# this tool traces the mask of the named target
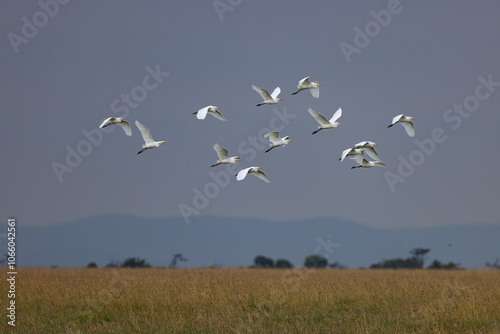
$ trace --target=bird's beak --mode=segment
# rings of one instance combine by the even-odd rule
[[[125,119],[122,117],[119,119],[123,121]]]
[[[277,99],[280,100],[284,100],[282,99]]]
[[[258,167],[258,169],[262,169],[262,167]]]
[[[235,161],[240,161],[240,159],[235,159]]]
[[[215,109],[220,109],[220,107],[216,107]]]
[[[342,126],[344,124],[338,123],[338,125]]]
[[[414,120],[416,119],[412,117],[409,119]]]
[[[318,83],[318,86],[324,86],[322,84]]]
[[[374,146],[378,146],[378,144],[374,144]]]
[[[291,139],[289,142],[293,142]]]

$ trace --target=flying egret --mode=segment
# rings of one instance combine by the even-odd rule
[[[143,149],[136,154],[139,154],[145,151],[145,150],[155,148],[166,143],[166,141],[154,141],[148,128],[136,120],[135,123],[138,128],[140,131],[143,138],[145,142],[142,146]]]
[[[240,156],[229,157],[228,152],[228,151],[216,143],[213,147],[217,154],[219,158],[219,159],[216,164],[215,164],[210,167],[214,167],[217,166],[221,164],[233,164],[240,160]]]
[[[309,81],[309,77],[306,77],[299,81],[298,87],[297,85],[298,90],[295,92],[291,94],[294,95],[298,93],[303,90],[309,89],[311,93],[311,95],[315,98],[319,98],[319,86],[323,85],[316,81],[315,82],[311,82]]]
[[[276,87],[274,91],[273,91],[271,95],[269,95],[268,91],[265,90],[254,85],[252,85],[252,87],[255,91],[259,93],[264,100],[264,102],[256,105],[258,106],[256,107],[261,106],[267,104],[275,104],[282,100],[277,98],[281,91],[280,87]]]
[[[382,167],[387,167],[387,165],[379,161],[368,161],[361,156],[359,155],[355,155],[355,156],[350,159],[352,159],[356,161],[359,165],[357,166],[352,166],[351,169],[360,168],[368,168],[377,166]]]
[[[282,138],[279,137],[279,132],[277,131],[272,131],[274,132],[270,132],[265,135],[264,134],[264,138],[269,138],[270,142],[270,148],[264,152],[266,153],[276,147],[283,146],[289,143],[294,141],[290,140],[289,141],[289,136],[286,136]]]
[[[415,130],[414,125],[412,121],[414,118],[410,116],[404,116],[402,113],[401,115],[395,116],[392,121],[392,123],[387,127],[389,128],[398,123],[402,124],[404,127],[407,133],[410,137],[414,137],[415,135]]]
[[[202,120],[206,118],[207,114],[209,114],[222,121],[227,121],[227,119],[218,111],[220,108],[216,106],[207,106],[192,114],[196,114],[198,119]]]
[[[125,119],[121,117],[119,118],[110,117],[106,119],[105,119],[99,127],[99,128],[103,128],[114,124],[119,125],[124,131],[127,136],[131,136],[132,134],[131,128],[129,124]]]
[[[374,148],[374,146],[378,146],[377,144],[371,141],[365,141],[355,144],[355,148],[361,148],[365,150],[365,154],[366,153],[373,159],[379,161],[381,160]]]
[[[250,167],[240,170],[236,175],[237,180],[240,181],[242,180],[250,173],[254,175],[267,183],[270,183],[270,181],[267,177],[264,172],[261,171],[262,167],[258,167],[252,166],[254,167]]]
[[[340,108],[338,109],[330,120],[328,120],[321,114],[317,112],[310,108],[308,108],[308,111],[315,119],[320,125],[317,130],[312,133],[313,135],[319,131],[323,129],[335,128],[339,125],[343,125],[342,124],[337,122],[337,120],[341,117],[342,113],[342,109]]]
[[[363,153],[365,150],[366,149],[354,148],[348,148],[342,152],[341,158],[338,159],[341,161],[342,161],[348,156],[355,156],[359,155],[359,156],[363,157]]]

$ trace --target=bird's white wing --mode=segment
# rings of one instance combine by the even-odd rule
[[[131,136],[132,134],[131,128],[128,122],[126,121],[122,121],[117,125],[121,126],[127,136]]]
[[[345,150],[342,152],[342,155],[340,161],[343,161],[348,154],[351,150],[351,148],[349,148]]]
[[[395,116],[392,120],[392,124],[394,124],[400,120],[400,118],[404,115],[402,114]]]
[[[213,111],[211,111],[210,114],[216,118],[222,121],[227,121],[227,119],[217,110]]]
[[[338,109],[332,117],[329,122],[332,123],[336,122],[342,115],[342,110],[343,109],[339,108]]]
[[[228,151],[222,147],[220,145],[216,143],[213,147],[217,154],[220,160],[226,159],[229,158]]]
[[[266,175],[265,174],[265,173],[259,170],[259,171],[251,173],[253,174],[260,179],[266,182],[266,183],[270,183],[270,181]]]
[[[364,148],[366,153],[373,159],[379,161],[381,160],[374,148],[370,147],[365,147],[367,148]]]
[[[327,119],[322,115],[319,113],[315,111],[311,108],[308,108],[308,113],[309,111],[310,115],[314,117],[317,122],[321,125],[327,124],[329,123]]]
[[[415,131],[414,124],[411,122],[401,122],[401,123],[404,127],[407,133],[410,137],[414,137],[415,135]]]
[[[112,118],[113,117],[108,117],[110,118],[105,119],[99,127],[99,128],[103,128]]]
[[[264,138],[269,138],[269,139],[272,143],[276,143],[281,141],[281,138],[279,136],[279,132],[277,131],[272,131],[274,132],[270,132],[265,135],[264,134]]]
[[[274,99],[276,99],[281,92],[281,91],[280,87],[276,87],[274,91],[272,92],[271,97]]]
[[[208,106],[204,108],[203,108],[198,111],[196,115],[197,115],[197,119],[203,120],[204,119],[205,119],[209,109],[212,106]]]
[[[237,173],[236,178],[239,181],[244,180],[249,171],[252,167],[247,167],[249,168],[246,168],[242,170],[241,170]]]
[[[310,76],[306,77],[300,80],[298,85],[297,88],[301,88],[303,86],[310,85],[309,77]]]
[[[259,93],[264,100],[270,100],[271,98],[271,97],[267,91],[261,88],[254,85],[252,85],[252,87],[255,91]]]
[[[354,155],[351,159],[355,160],[358,164],[362,164],[363,161],[367,161],[364,158],[363,154],[358,154]]]
[[[318,99],[319,97],[319,87],[314,87],[316,88],[311,88],[310,91],[311,95],[315,98]]]
[[[136,120],[135,123],[138,128],[140,131],[143,138],[145,142],[145,144],[148,144],[154,142],[154,141],[148,128]]]

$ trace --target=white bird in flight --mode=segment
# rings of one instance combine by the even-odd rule
[[[277,98],[281,91],[280,87],[276,87],[274,91],[273,91],[271,95],[269,95],[268,91],[259,87],[252,85],[253,89],[260,94],[264,101],[263,103],[257,104],[257,107],[260,106],[267,104],[275,104],[282,100]]]
[[[276,147],[283,146],[294,141],[290,140],[289,141],[289,136],[286,136],[282,138],[279,137],[279,133],[278,131],[274,131],[268,133],[264,135],[264,138],[269,138],[270,142],[270,148],[264,152],[266,153]]]
[[[206,118],[207,114],[209,114],[222,121],[227,121],[227,119],[218,111],[220,108],[216,106],[208,106],[203,108],[198,111],[193,113],[197,115],[197,119],[198,119],[202,120]]]
[[[129,124],[125,119],[121,117],[119,118],[110,117],[106,119],[105,119],[99,127],[100,128],[104,128],[110,125],[111,125],[115,124],[121,126],[127,136],[131,136],[132,134],[131,128]]]
[[[267,177],[264,172],[261,171],[262,167],[258,167],[254,166],[250,167],[240,170],[236,175],[237,180],[240,181],[242,180],[250,173],[254,175],[267,183],[270,183],[270,181]]]
[[[339,125],[343,125],[342,124],[337,122],[337,120],[341,117],[342,113],[342,109],[340,108],[338,109],[330,120],[328,120],[321,114],[317,112],[310,108],[308,108],[308,111],[315,119],[320,125],[317,130],[312,133],[313,135],[319,131],[323,129],[335,128]]]
[[[407,133],[410,137],[414,137],[415,135],[415,130],[414,125],[412,121],[414,118],[410,116],[404,116],[402,113],[401,115],[395,116],[392,121],[392,123],[387,127],[389,128],[398,123],[402,124],[405,129]]]
[[[363,153],[365,150],[366,149],[356,148],[348,148],[342,152],[341,158],[338,159],[341,161],[342,161],[348,156],[356,156],[358,155],[362,157],[363,159]]]
[[[315,98],[319,98],[319,86],[323,85],[316,81],[315,82],[311,82],[309,81],[309,77],[306,77],[299,81],[298,87],[297,85],[298,90],[295,92],[291,94],[294,95],[298,93],[303,90],[309,89],[311,93],[311,95]]]
[[[213,147],[217,154],[219,158],[219,159],[216,164],[215,164],[210,167],[214,167],[217,166],[221,164],[233,164],[240,160],[240,156],[229,157],[228,152],[228,151],[216,143]]]
[[[148,128],[136,120],[135,123],[136,125],[140,131],[145,143],[142,147],[143,149],[136,154],[139,154],[145,151],[145,150],[155,148],[166,143],[166,141],[154,141]]]
[[[365,154],[366,153],[373,159],[379,161],[381,160],[374,148],[374,146],[378,146],[375,142],[369,141],[365,141],[355,144],[355,148],[360,148],[365,150]]]
[[[387,167],[387,165],[379,161],[368,161],[361,156],[359,155],[355,155],[352,159],[356,161],[359,165],[357,166],[352,166],[351,169],[360,168],[369,168],[377,166],[382,167]]]

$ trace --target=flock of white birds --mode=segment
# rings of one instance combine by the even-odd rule
[[[368,168],[377,166],[386,167],[387,165],[383,163],[374,148],[377,144],[371,141],[363,141],[356,144],[352,148],[348,148],[343,151],[339,160],[342,161],[348,156],[358,164],[350,168]],[[324,129],[335,128],[342,124],[337,121],[342,115],[342,110],[340,107],[328,121],[322,114],[321,114],[309,107],[308,112],[319,124],[318,129],[313,132],[313,135]],[[136,120],[135,124],[140,131],[145,143],[137,154],[144,152],[146,150],[155,148],[166,143],[166,141],[155,141],[152,136],[148,128]],[[277,104],[281,99],[277,97],[281,92],[280,87],[276,87],[270,95],[265,89],[252,85],[253,89],[258,92],[264,101],[256,105],[258,106]],[[210,167],[214,167],[223,164],[233,164],[240,161],[240,157],[236,156],[230,157],[227,150],[216,143],[213,147],[219,158],[216,163]],[[398,123],[402,124],[409,137],[415,137],[415,130],[413,122],[414,118],[401,114],[393,118],[389,128]],[[240,170],[236,175],[236,179],[239,181],[243,180],[248,174],[252,174],[269,184],[270,181],[260,166],[253,166]],[[309,81],[309,76],[299,81],[298,90],[291,95],[294,95],[304,90],[309,90],[311,94],[314,98],[319,98],[319,88],[323,84]],[[286,145],[291,142],[289,136],[279,137],[279,131],[273,131],[266,134],[263,138],[269,138],[270,142],[270,148],[264,152],[266,153],[277,147]],[[132,131],[130,125],[124,118],[119,118],[109,117],[103,121],[99,128],[103,128],[112,125],[119,125],[124,131],[127,136],[132,136]],[[193,113],[198,119],[203,120],[209,114],[222,121],[228,120],[219,112],[220,108],[216,106],[207,106]],[[365,153],[374,160],[371,161],[367,160],[364,155]]]

